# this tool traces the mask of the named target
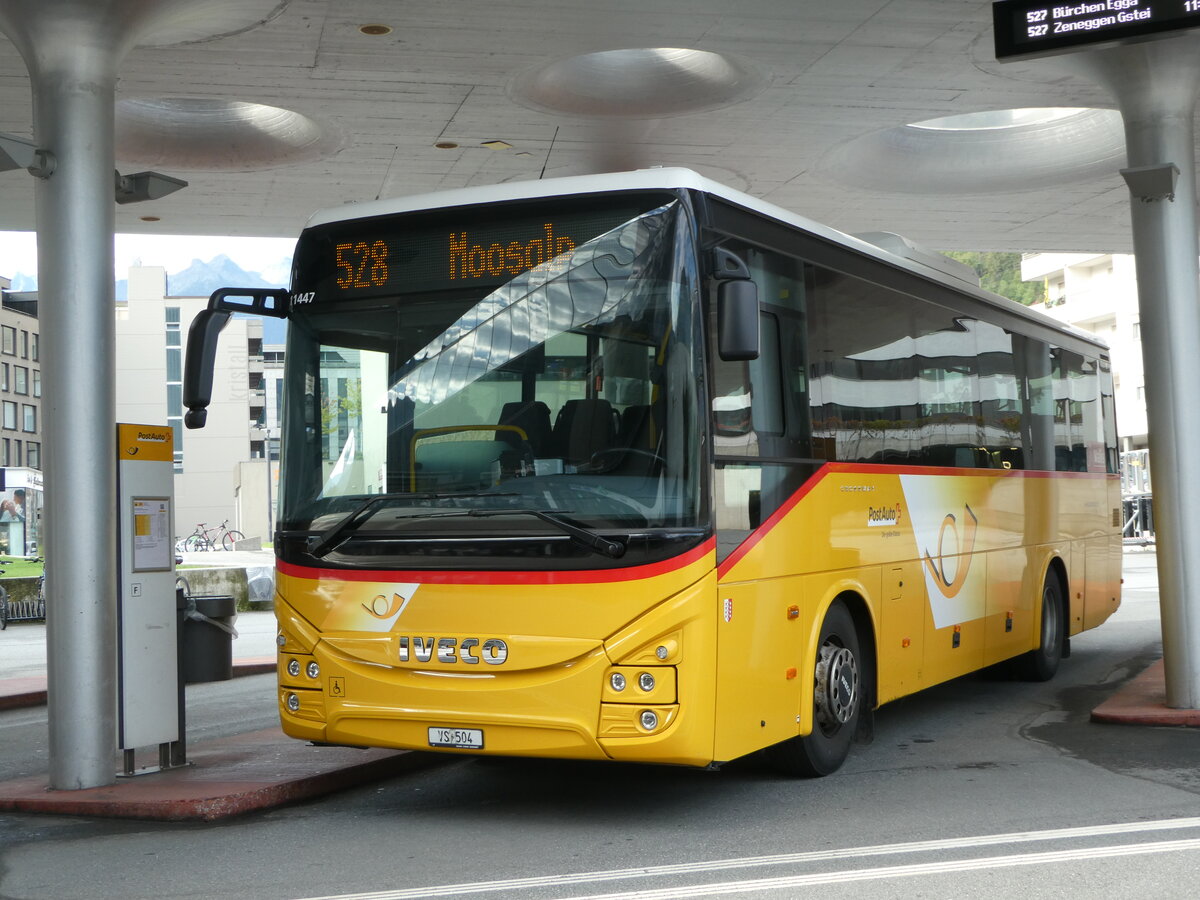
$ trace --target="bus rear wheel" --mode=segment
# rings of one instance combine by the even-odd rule
[[[1042,596],[1039,647],[1015,659],[1015,672],[1022,680],[1039,682],[1051,680],[1056,673],[1063,655],[1063,642],[1065,623],[1065,616],[1061,585],[1054,572],[1048,572],[1044,584]]]
[[[862,715],[863,693],[863,661],[856,627],[852,616],[843,601],[835,601],[827,613],[821,629],[813,676],[814,703],[813,726],[810,735],[796,737],[770,748],[769,755],[775,767],[788,774],[806,777],[821,777],[836,771],[847,758]]]

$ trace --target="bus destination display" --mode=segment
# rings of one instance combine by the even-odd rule
[[[498,220],[474,217],[440,222],[434,227],[415,227],[401,220],[329,226],[301,256],[311,262],[300,267],[299,282],[313,302],[386,293],[408,293],[470,286],[493,287],[557,258],[638,214],[638,210],[627,207],[597,211],[573,212],[548,211],[542,215]]]
[[[1044,0],[1002,0],[993,4],[996,58],[1000,60],[1062,52],[1158,35],[1166,36],[1173,32],[1200,26],[1200,0],[1073,0],[1069,2],[1049,3]]]

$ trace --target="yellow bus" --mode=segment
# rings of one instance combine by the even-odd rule
[[[849,237],[678,168],[482,187],[346,207],[314,216],[298,238],[290,291],[223,289],[192,327],[185,384],[188,425],[203,424],[219,327],[236,311],[287,317],[277,551],[278,695],[283,731],[305,741],[437,751],[713,766],[763,750],[785,771],[812,776],[836,771],[880,704],[1000,662],[1031,679],[1052,677],[1074,634],[1102,623],[1119,605],[1121,524],[1109,355],[1102,343],[980,289],[967,268],[892,236]]]

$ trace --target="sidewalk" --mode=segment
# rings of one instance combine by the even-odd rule
[[[46,627],[44,622],[11,623],[1,635],[4,651],[0,658],[0,710],[38,706],[46,703],[47,680],[46,675]],[[276,630],[274,614],[270,612],[238,613],[234,625],[239,635],[232,643],[233,678],[274,672],[276,668],[275,638]]]
[[[276,727],[207,741],[187,742],[187,766],[119,780],[112,786],[59,792],[48,788],[48,775],[0,782],[0,812],[30,812],[168,821],[215,820],[295,802],[388,777],[435,761],[435,757],[403,751],[316,746],[287,737]],[[46,704],[46,652],[44,623],[14,623],[0,635],[0,710],[35,708]],[[239,613],[234,624],[239,636],[232,641],[233,678],[276,671],[275,620],[272,612]],[[208,557],[225,557],[231,565],[236,554],[204,554]],[[263,688],[274,694],[274,686],[266,683]],[[118,765],[118,755],[114,752],[114,771]]]

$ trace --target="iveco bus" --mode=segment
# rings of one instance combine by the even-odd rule
[[[314,216],[297,240],[290,290],[219,290],[191,330],[185,391],[190,426],[205,418],[216,333],[236,311],[287,317],[277,552],[278,697],[284,732],[308,741],[454,752],[712,765],[765,749],[783,769],[812,776],[835,771],[878,705],[981,668],[1005,662],[1030,679],[1052,677],[1074,634],[1102,623],[1119,604],[1121,521],[1109,355],[1101,343],[981,289],[943,260],[896,239],[854,239],[680,169],[510,184],[348,206]]]

